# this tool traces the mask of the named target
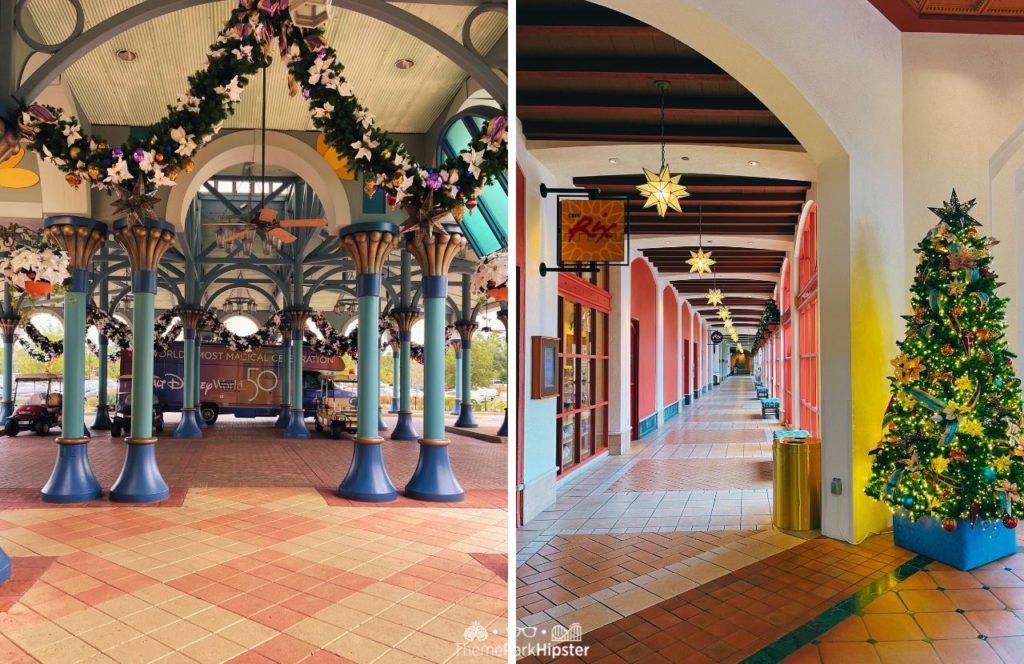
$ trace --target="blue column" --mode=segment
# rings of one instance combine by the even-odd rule
[[[289,390],[291,369],[290,368],[290,353],[291,341],[289,333],[284,333],[282,340],[282,363],[279,375],[280,376],[281,392],[282,397],[278,417],[274,426],[277,428],[287,428],[290,418],[290,394]]]
[[[122,471],[110,490],[110,499],[114,501],[137,503],[161,501],[169,496],[169,489],[160,472],[157,461],[155,445],[157,440],[152,434],[154,335],[154,309],[157,286],[157,269],[160,259],[174,241],[174,227],[166,221],[148,220],[140,223],[122,219],[114,223],[115,236],[128,255],[132,268],[133,318],[131,416],[131,437],[127,439],[127,454]]]
[[[394,414],[399,412],[399,398],[400,382],[399,378],[400,362],[400,349],[395,344],[393,339],[391,343],[392,349],[392,362],[393,370],[392,393],[391,405],[389,412]]]
[[[305,424],[305,417],[303,399],[303,348],[305,324],[310,312],[305,309],[294,309],[288,312],[291,326],[292,362],[291,388],[292,386],[290,418],[284,433],[285,438],[309,439],[310,434]]]
[[[65,332],[63,362],[63,387],[61,437],[57,438],[58,454],[51,475],[41,491],[42,501],[52,503],[69,503],[93,500],[101,495],[101,489],[93,474],[88,457],[88,439],[85,435],[84,406],[86,308],[89,276],[88,269],[94,255],[107,240],[107,226],[90,218],[71,216],[54,216],[44,220],[44,235],[50,242],[59,246],[67,253],[71,269],[71,281],[64,298],[64,320]]]
[[[104,336],[100,335],[98,339],[98,399],[96,415],[92,426],[92,430],[103,431],[109,430],[111,421],[109,415],[109,408],[107,391],[108,373],[108,339]]]
[[[7,309],[0,319],[0,330],[3,340],[3,399],[0,405],[0,425],[5,424],[14,411],[13,376],[14,371],[13,366],[14,342],[15,330],[20,320],[19,315]]]
[[[460,386],[461,394],[457,396],[462,401],[459,417],[453,425],[460,428],[478,428],[479,424],[475,421],[471,396],[471,367],[472,337],[477,328],[477,324],[468,320],[456,322],[456,326],[461,338],[461,345],[463,356],[461,366],[461,382]],[[468,289],[464,289],[463,297],[468,299]]]
[[[419,436],[412,423],[411,401],[411,328],[419,318],[419,314],[417,310],[407,308],[396,311],[392,314],[399,327],[399,351],[400,373],[399,398],[399,413],[396,425],[390,436],[392,440],[412,441],[417,440]]]
[[[467,242],[460,227],[455,224],[445,224],[446,235],[433,230],[423,232],[423,228],[406,236],[406,249],[415,255],[421,268],[425,318],[424,367],[424,433],[420,441],[420,453],[417,466],[405,489],[405,495],[415,499],[442,502],[456,502],[464,500],[464,492],[454,475],[449,458],[449,441],[445,437],[445,407],[444,403],[445,363],[445,306],[448,284],[448,271],[452,260]]]
[[[390,501],[397,498],[397,490],[389,478],[384,464],[382,447],[383,439],[378,435],[380,411],[379,401],[380,385],[379,319],[380,313],[381,268],[384,260],[393,248],[398,229],[393,224],[372,222],[349,225],[339,233],[340,243],[352,258],[356,269],[356,293],[359,311],[358,338],[358,390],[357,397],[358,419],[352,462],[338,489],[339,496],[353,500],[372,502]]]
[[[202,363],[201,357],[202,351],[202,336],[201,331],[197,329],[195,341],[195,348],[194,371],[195,379],[193,388],[194,392],[193,402],[196,407],[196,421],[200,429],[206,429],[208,426],[205,420],[201,415],[202,411],[202,375],[201,371]]]
[[[175,438],[201,438],[202,434],[197,419],[196,385],[197,381],[197,370],[196,327],[200,319],[200,311],[190,309],[181,311],[179,315],[184,325],[184,356],[183,360],[184,372],[184,383],[182,391],[183,400],[180,423],[175,433]]]
[[[462,369],[463,359],[461,342],[453,342],[454,356],[454,374],[455,392],[453,408],[451,414],[457,416],[461,414],[461,401]]]

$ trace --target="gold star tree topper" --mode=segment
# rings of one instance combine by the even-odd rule
[[[720,289],[712,288],[706,293],[707,304],[713,306],[719,306],[723,303],[724,294]]]
[[[690,251],[691,257],[685,262],[691,266],[690,273],[696,272],[700,275],[711,272],[711,267],[717,263],[711,257],[711,252],[704,253],[702,247],[699,247],[697,252]]]
[[[677,212],[682,212],[678,199],[690,196],[685,187],[679,183],[682,175],[671,176],[668,166],[663,166],[661,172],[656,172],[643,168],[647,182],[636,187],[640,193],[647,197],[644,208],[656,206],[660,217],[664,217],[669,208]]]

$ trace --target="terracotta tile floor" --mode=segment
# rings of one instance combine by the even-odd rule
[[[698,489],[767,489],[772,487],[772,467],[770,459],[746,459],[738,460],[729,458],[676,460],[663,458],[655,460],[638,460],[629,471],[609,487],[608,492],[642,492],[675,491]]]
[[[506,645],[506,511],[492,508],[434,509],[329,506],[315,488],[191,488],[181,507],[24,509],[0,511],[0,544],[14,559],[14,579],[2,588],[21,593],[0,616],[0,662],[38,662],[360,662],[456,662],[470,626],[498,654]],[[478,656],[464,661],[504,661],[504,656]]]
[[[468,493],[466,502],[448,506],[401,499],[383,509],[343,500],[332,494],[350,462],[352,443],[314,435],[309,441],[286,440],[266,421],[222,420],[200,441],[176,440],[171,416],[156,449],[162,471],[172,490],[171,498],[155,506],[117,507],[103,499],[75,506],[42,505],[37,492],[49,475],[56,449],[52,439],[25,435],[0,440],[0,546],[14,559],[13,580],[0,587],[0,663],[27,662],[252,662],[256,663],[505,661],[507,622],[506,446],[450,434],[453,469]],[[108,489],[123,463],[124,444],[98,431],[89,447],[92,466],[101,485]],[[417,444],[386,441],[384,462],[399,488],[416,467]],[[463,656],[469,628],[476,637],[474,656]]]

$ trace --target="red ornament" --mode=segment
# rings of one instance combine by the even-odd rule
[[[477,206],[477,202],[476,198],[470,197],[466,202],[466,207],[471,213]]]
[[[1003,518],[1003,524],[1006,528],[1010,529],[1014,529],[1018,524],[1018,519],[1012,516],[1008,516]]]
[[[951,518],[947,518],[942,520],[942,528],[948,532],[954,532],[957,528],[957,521]]]

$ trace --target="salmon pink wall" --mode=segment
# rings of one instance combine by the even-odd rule
[[[657,286],[653,273],[644,259],[635,259],[631,265],[631,317],[639,321],[638,396],[640,421],[655,413],[656,355]]]
[[[682,337],[683,359],[682,367],[683,375],[683,395],[684,397],[691,392],[690,366],[692,361],[690,347],[690,318],[691,314],[689,302],[684,299],[681,310],[682,322]]]
[[[676,402],[679,397],[677,393],[677,372],[679,348],[678,343],[678,305],[671,286],[664,288],[663,295],[664,325],[663,374],[663,406],[666,407]]]

